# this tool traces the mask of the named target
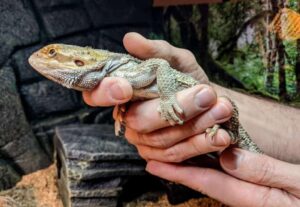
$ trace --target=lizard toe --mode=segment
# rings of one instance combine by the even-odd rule
[[[174,107],[170,108],[169,108],[168,112],[173,121],[178,124],[183,124],[183,120],[178,116],[173,108]]]
[[[181,115],[185,114],[184,113],[183,109],[181,108],[177,102],[176,100],[176,103],[173,104],[173,107],[176,112],[177,113]]]

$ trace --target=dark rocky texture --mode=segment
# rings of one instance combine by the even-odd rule
[[[21,178],[20,174],[13,168],[13,164],[6,158],[4,159],[0,159],[0,191],[6,189],[13,187]]]
[[[118,202],[118,199],[116,198],[92,198],[94,199],[88,198],[73,198],[71,201],[72,205],[70,206],[75,207],[116,207]],[[65,207],[69,207],[69,205],[65,205]]]
[[[77,123],[78,124],[82,123],[89,124],[94,124],[98,123],[107,124],[113,124],[112,113],[112,108],[103,108],[97,107],[99,108],[90,108],[84,109],[65,115],[60,115],[54,118],[45,119],[32,124],[34,132],[39,142],[42,147],[52,159],[53,155],[53,150],[54,152],[53,144],[54,128],[58,126],[73,124]]]
[[[130,145],[125,139],[119,138],[114,135],[114,131],[113,126],[109,125],[83,125],[81,126],[76,125],[72,126],[61,127],[56,129],[56,134],[57,146],[68,159],[72,159],[90,162],[114,160],[141,160],[134,146]]]
[[[23,85],[21,88],[21,95],[23,100],[26,107],[27,114],[29,119],[45,117],[46,115],[79,109],[82,105],[81,106],[81,101],[77,92],[73,90],[70,90],[64,87],[49,80],[45,80],[33,84],[27,85]]]
[[[182,203],[192,198],[197,198],[204,197],[204,195],[185,186],[177,184],[172,182],[166,181],[162,181],[164,186],[166,190],[167,197],[170,204],[175,205]]]
[[[85,10],[80,7],[70,7],[72,8],[67,8],[60,10],[56,10],[44,11],[39,14],[42,16],[43,23],[47,31],[47,32],[51,38],[55,38],[61,36],[84,30],[86,30],[90,28],[91,24],[85,11]]]
[[[96,44],[97,40],[99,37],[98,33],[93,31],[94,32],[88,32],[78,35],[64,38],[57,40],[59,41],[54,41],[57,42],[67,44],[71,44],[75,45],[82,46],[96,47]]]
[[[92,207],[104,206],[116,206],[119,198],[124,186],[128,183],[128,179],[147,175],[144,170],[145,166],[145,162],[139,157],[135,148],[129,144],[123,139],[115,136],[113,127],[110,125],[70,125],[56,128],[55,137],[56,160],[58,171],[58,179],[59,187],[65,206],[83,206],[88,205]],[[135,192],[142,188],[136,187]]]
[[[150,25],[152,18],[152,9],[151,11],[152,4],[152,0],[104,0],[98,1],[100,0],[84,0],[87,9],[90,17],[95,27],[112,26],[116,25],[118,26],[122,24],[125,25],[137,24],[146,25]]]
[[[116,176],[129,176],[144,175],[145,173],[144,169],[145,167],[143,163],[130,163],[130,161],[128,161],[129,163],[122,161],[124,162],[117,162],[111,161],[105,162],[103,161],[98,163],[94,165],[91,165],[94,167],[87,168],[86,166],[90,165],[90,163],[82,161],[76,161],[70,160],[69,162],[65,163],[65,164],[69,170],[68,171],[69,178],[73,180],[89,180],[96,179],[101,177],[102,178]]]
[[[72,189],[71,192],[72,197],[117,197],[122,189],[122,186],[124,182],[122,178],[120,177],[114,177],[112,178],[106,178],[97,180],[87,181],[83,181],[77,182],[79,181],[70,180],[69,185],[70,189]]]
[[[1,44],[0,51],[0,67],[17,46],[21,46],[39,41],[39,27],[31,9],[30,5],[28,1],[18,0],[12,0],[6,1],[2,0],[0,3],[0,46]]]
[[[28,61],[29,56],[35,51],[42,47],[41,45],[35,45],[37,46],[30,47],[23,50],[21,50],[15,53],[13,57],[13,63],[14,67],[16,70],[16,75],[18,79],[21,83],[26,82],[24,83],[29,82],[31,81],[45,79],[34,70],[32,68],[29,64]]]
[[[96,46],[96,48],[105,49],[110,50],[116,52],[125,53],[126,51],[123,46],[122,40],[125,34],[129,32],[136,32],[141,34],[147,37],[148,36],[153,32],[152,28],[148,27],[137,27],[127,26],[124,26],[120,27],[115,27],[111,28],[101,29],[98,32],[98,40]]]
[[[62,87],[43,78],[29,66],[27,59],[32,52],[49,43],[56,42],[106,49],[117,52],[125,52],[122,42],[123,36],[128,32],[134,31],[152,38],[159,38],[162,31],[162,11],[152,8],[152,0],[26,0],[0,0],[0,7],[0,95],[0,190],[11,187],[19,180],[20,176],[47,166],[53,157],[54,148],[53,144],[54,128],[60,126],[56,133],[57,137],[67,137],[60,149],[67,149],[60,153],[62,169],[60,173],[61,191],[67,186],[67,200],[75,206],[116,206],[120,196],[129,199],[149,190],[158,180],[153,177],[147,176],[144,170],[145,163],[140,159],[134,147],[130,146],[124,139],[116,138],[113,134],[112,127],[86,126],[79,125],[73,126],[65,126],[73,124],[112,124],[112,108],[90,108],[82,102],[80,93]],[[69,185],[64,185],[67,179]],[[10,67],[3,67],[4,63]],[[67,161],[62,160],[67,157]]]
[[[64,6],[76,4],[80,2],[80,0],[34,0],[35,5],[40,9],[51,8],[60,6]]]
[[[1,119],[0,126],[0,149],[1,157],[6,159],[12,162],[8,162],[12,167],[6,166],[9,168],[13,168],[18,174],[29,173],[39,169],[48,165],[50,160],[41,149],[29,125],[26,120],[22,105],[17,91],[15,78],[11,67],[5,67],[0,70],[0,95],[1,93],[0,102],[0,115]],[[10,178],[0,177],[0,182],[4,179],[8,179]],[[15,172],[10,175],[16,177]]]

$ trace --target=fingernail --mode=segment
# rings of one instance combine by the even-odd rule
[[[110,94],[112,98],[118,100],[122,100],[127,99],[130,94],[128,92],[127,87],[128,89],[127,84],[125,86],[125,84],[121,82],[116,82],[118,83],[114,83],[110,88]]]
[[[229,149],[223,152],[221,158],[222,165],[226,168],[230,170],[235,170],[239,167],[239,163],[241,163],[243,159],[244,156],[240,150],[236,148],[232,148],[234,149]]]
[[[226,134],[224,134],[225,132],[221,130],[218,131],[218,136],[212,136],[210,139],[210,141],[213,146],[220,147],[228,145],[229,140],[226,140]]]
[[[210,106],[211,106],[214,101],[215,97],[216,99],[214,92],[208,88],[203,88],[202,90],[195,95],[195,104],[202,108],[206,108]]]
[[[215,120],[221,120],[225,118],[230,115],[230,112],[228,108],[225,104],[221,103],[220,102],[217,106],[212,108],[210,112]]]

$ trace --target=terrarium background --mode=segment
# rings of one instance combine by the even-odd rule
[[[162,16],[161,9],[153,9],[151,0],[51,0],[0,0],[0,7],[0,128],[0,190],[11,188],[23,175],[51,165],[53,154],[53,146],[52,142],[55,126],[79,123],[87,124],[98,123],[112,123],[111,108],[91,108],[82,101],[81,93],[67,89],[44,78],[31,69],[27,61],[30,54],[39,48],[51,42],[59,42],[105,49],[117,52],[125,52],[122,43],[123,35],[130,31],[135,31],[147,36],[162,36]]]
[[[287,6],[299,11],[300,3],[296,0],[270,0],[239,1],[235,3],[211,4],[162,8],[153,8],[151,0],[7,0],[0,0],[0,142],[0,190],[11,188],[23,175],[51,165],[53,150],[52,140],[54,132],[54,127],[77,123],[87,124],[98,123],[112,123],[111,114],[112,108],[91,108],[84,104],[80,93],[62,87],[45,79],[30,68],[26,60],[32,52],[50,42],[60,42],[105,49],[117,52],[125,52],[122,43],[122,38],[126,32],[135,31],[153,39],[165,39],[178,46],[192,50],[196,56],[199,62],[213,80],[226,85],[247,89],[253,92],[262,94],[294,104],[299,103],[300,81],[300,43],[277,40],[276,47],[270,48],[268,43],[276,37],[268,32],[266,26],[271,19],[281,7]],[[270,49],[276,52],[276,58],[270,59],[269,54]]]
[[[166,10],[165,15],[166,38],[178,46],[188,48],[193,51],[197,58],[212,80],[227,85],[243,88],[251,92],[286,102],[292,105],[299,105],[300,83],[300,40],[296,41],[285,41],[280,39],[267,28],[281,8],[287,7],[296,11],[300,11],[300,1],[296,0],[255,0],[253,1],[237,1],[218,4],[178,7],[171,7]],[[230,74],[231,78],[227,75]]]

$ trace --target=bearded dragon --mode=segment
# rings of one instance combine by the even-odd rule
[[[187,74],[182,73],[172,68],[166,60],[157,58],[153,58],[146,60],[141,60],[126,54],[114,53],[109,51],[71,45],[59,44],[51,44],[37,51],[30,56],[29,61],[30,65],[42,75],[68,88],[76,89],[80,91],[91,90],[97,86],[104,77],[122,77],[129,81],[133,89],[133,96],[132,100],[161,98],[158,110],[162,119],[166,120],[172,125],[179,124],[183,124],[184,120],[182,119],[183,111],[178,103],[176,99],[176,92],[189,88],[200,83],[192,77]],[[221,125],[226,129],[230,135],[233,143],[239,147],[254,152],[262,152],[239,123],[237,106],[229,99],[233,106],[233,114],[230,120]],[[206,131],[209,136],[214,136],[220,126],[216,125]],[[121,115],[119,118],[122,121]]]

